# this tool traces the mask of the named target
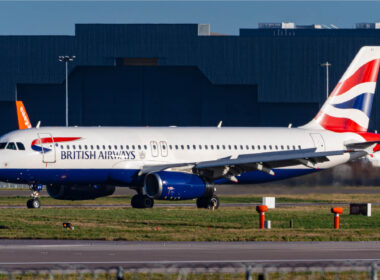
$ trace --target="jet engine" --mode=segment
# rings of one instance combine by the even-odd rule
[[[87,200],[112,195],[115,190],[115,186],[97,185],[62,185],[54,184],[47,186],[47,191],[50,196],[55,199],[64,200]]]
[[[151,173],[146,175],[144,182],[144,186],[146,194],[151,198],[162,200],[181,200],[192,199],[201,197],[206,196],[211,196],[214,190],[213,186],[208,184],[197,175],[179,172],[172,172],[160,171],[162,172]]]

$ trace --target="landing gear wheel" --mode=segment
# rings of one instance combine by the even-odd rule
[[[206,208],[207,200],[207,198],[203,197],[199,197],[201,198],[197,198],[196,203],[197,208]]]
[[[131,204],[132,208],[140,208],[139,205],[140,195],[134,195],[131,200]]]
[[[142,201],[143,208],[152,208],[154,204],[154,199],[151,198],[146,195],[144,195]]]
[[[197,208],[215,209],[217,209],[218,208],[220,204],[219,199],[216,195],[214,195],[210,197],[202,197],[198,198],[196,202]]]
[[[220,205],[219,198],[215,195],[214,195],[209,199],[208,204],[208,208],[211,209],[218,209],[219,205]]]
[[[152,208],[154,204],[154,199],[151,198],[146,195],[142,195],[136,194],[138,195],[134,195],[131,200],[131,206],[134,208]]]
[[[33,208],[35,209],[40,208],[40,203],[39,199],[29,199],[27,202],[27,208]]]

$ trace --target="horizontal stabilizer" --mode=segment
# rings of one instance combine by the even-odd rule
[[[347,144],[344,146],[346,146],[348,150],[364,150],[374,145],[380,144],[380,141],[370,141],[366,142],[360,142]]]

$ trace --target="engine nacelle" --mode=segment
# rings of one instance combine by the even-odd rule
[[[215,189],[210,185],[205,182],[197,175],[179,172],[170,172],[160,171],[162,172],[151,173],[146,175],[145,179],[144,184],[145,191],[148,196],[155,199],[164,200],[181,200],[192,199],[200,197],[210,195],[210,197]]]
[[[115,190],[115,186],[95,185],[62,185],[54,184],[47,186],[47,191],[50,196],[55,199],[64,200],[87,200],[112,195]]]

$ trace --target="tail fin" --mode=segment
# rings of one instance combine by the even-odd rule
[[[316,128],[329,130],[339,132],[351,131],[356,132],[366,132],[368,128],[369,119],[371,111],[373,98],[375,91],[380,62],[380,46],[366,46],[361,48],[340,80],[319,112],[313,120],[304,127],[309,128]]]
[[[16,106],[17,114],[19,129],[23,129],[32,128],[29,118],[24,105],[22,101],[16,101]]]

